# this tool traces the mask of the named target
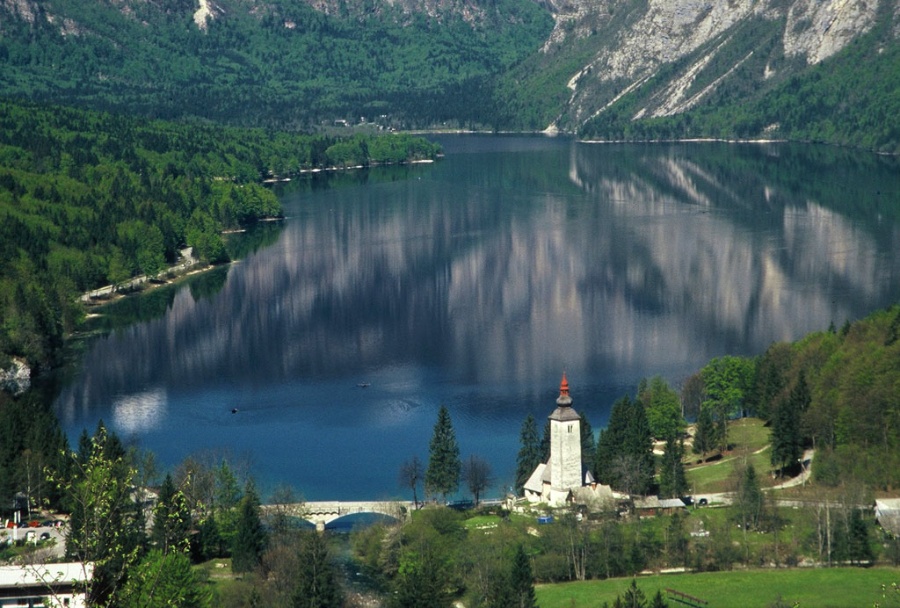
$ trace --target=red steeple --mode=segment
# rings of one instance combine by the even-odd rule
[[[560,386],[560,394],[557,400],[557,405],[562,406],[570,406],[572,402],[571,398],[569,395],[569,386],[565,372],[563,372],[562,378]]]

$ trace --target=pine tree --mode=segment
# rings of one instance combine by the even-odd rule
[[[166,554],[158,550],[152,550],[141,562],[130,575],[123,591],[124,601],[121,605],[145,608],[168,608],[174,606],[181,608],[205,608],[211,605],[211,593],[206,584],[198,578],[191,566],[190,561],[186,555],[177,551]]]
[[[510,583],[512,599],[512,604],[514,608],[536,608],[537,606],[533,580],[533,574],[530,561],[523,546],[519,544],[514,557],[510,579]]]
[[[650,491],[655,473],[655,459],[653,453],[653,441],[644,406],[637,400],[632,400],[630,410],[625,445],[625,455],[628,461],[628,466],[634,468],[630,472],[633,480],[628,489],[631,493],[646,494]]]
[[[677,440],[673,437],[669,437],[666,442],[662,459],[660,471],[659,495],[665,498],[673,498],[681,496],[687,493],[687,485],[683,463],[684,447],[682,442]]]
[[[538,435],[537,424],[535,419],[530,413],[523,423],[520,434],[520,449],[517,458],[516,484],[515,488],[518,495],[522,494],[524,486],[530,476],[541,462],[540,458],[541,454],[541,443]]]
[[[266,544],[266,535],[260,517],[260,502],[252,481],[247,483],[243,497],[238,506],[237,530],[232,545],[232,572],[248,572],[253,570],[258,564]]]
[[[871,563],[874,558],[874,554],[870,543],[868,526],[862,516],[862,512],[858,509],[854,509],[850,515],[848,537],[848,556],[851,562],[857,564],[864,562]]]
[[[340,608],[343,603],[342,593],[336,575],[336,571],[329,552],[325,535],[314,532],[306,532],[301,535],[298,556],[298,562],[299,568],[295,578],[296,584],[292,596],[291,608]]]
[[[549,461],[551,448],[551,426],[549,418],[545,420],[545,421],[540,442],[540,462],[545,463]]]
[[[660,589],[658,589],[652,600],[650,604],[650,608],[668,608],[668,603],[663,596]]]
[[[704,458],[707,453],[714,448],[716,431],[709,408],[701,406],[700,413],[697,421],[692,450],[696,454]]]
[[[433,496],[440,495],[445,499],[451,494],[457,491],[460,479],[461,465],[459,450],[449,412],[446,407],[442,405],[439,410],[438,417],[430,444],[429,461],[425,476],[425,487],[426,493]]]
[[[580,429],[581,435],[582,455],[591,455],[595,453],[596,449],[595,439],[592,427],[589,422],[584,412],[580,413]]]
[[[182,492],[176,488],[171,476],[167,474],[160,489],[156,506],[154,512],[152,533],[151,537],[156,547],[166,554],[173,550],[186,551],[189,545],[189,536],[192,522],[186,500]]]
[[[746,463],[742,471],[738,467],[735,471],[738,479],[733,501],[735,518],[743,530],[757,529],[764,517],[765,503],[765,497],[760,487],[755,469],[751,463]]]
[[[622,605],[626,608],[646,608],[646,598],[644,593],[637,585],[635,579],[632,579],[630,586],[627,588],[622,597]]]
[[[625,441],[631,402],[627,395],[614,402],[606,429],[601,430],[598,440],[594,463],[594,475],[597,480],[602,483],[615,486],[619,486],[619,476],[616,470],[616,458],[620,455]]]
[[[801,414],[807,410],[811,401],[809,389],[804,372],[800,371],[798,380],[787,401],[781,403],[778,407],[772,420],[771,439],[772,446],[771,459],[771,464],[778,467],[783,471],[797,462],[802,454],[802,438],[800,420]]]

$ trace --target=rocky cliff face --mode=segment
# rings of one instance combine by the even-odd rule
[[[634,117],[665,116],[689,109],[713,92],[731,73],[753,59],[755,75],[761,82],[773,78],[787,65],[812,65],[832,56],[859,35],[868,31],[875,22],[880,2],[897,2],[893,0],[649,0],[645,3],[613,0],[567,0],[566,4],[554,6],[556,25],[542,52],[554,54],[577,41],[588,45],[591,38],[599,40],[594,55],[572,75],[569,86],[573,93],[562,117],[572,128],[603,111],[623,95],[653,78],[664,65],[675,69],[650,99]],[[751,24],[766,24],[777,31],[774,48],[761,46],[769,39],[752,40]],[[767,61],[760,61],[759,53],[767,55]],[[697,78],[704,74],[700,87]]]

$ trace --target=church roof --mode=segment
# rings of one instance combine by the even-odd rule
[[[544,482],[543,477],[546,470],[548,474],[548,478],[547,482],[549,483],[549,470],[545,463],[540,463],[536,468],[524,485],[524,489],[540,494],[543,490],[543,484]]]

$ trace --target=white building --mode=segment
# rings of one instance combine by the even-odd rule
[[[84,589],[87,582],[91,580],[93,572],[93,564],[71,563],[54,563],[17,566],[0,566],[0,607],[12,606],[34,608],[84,608],[86,604]]]
[[[564,373],[560,385],[560,395],[556,401],[557,407],[550,415],[550,457],[546,463],[539,464],[524,486],[525,496],[530,502],[542,502],[556,507],[571,502],[583,503],[598,500],[612,499],[611,488],[596,483],[588,467],[582,462],[580,416],[571,406],[572,400],[569,394],[569,385]]]

